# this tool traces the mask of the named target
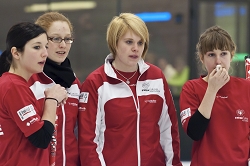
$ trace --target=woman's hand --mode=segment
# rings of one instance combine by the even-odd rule
[[[66,101],[68,97],[66,89],[58,84],[55,85],[51,87],[46,89],[44,93],[46,98],[54,98],[58,101],[58,105],[62,104],[66,104]]]
[[[227,83],[230,79],[230,77],[227,70],[224,68],[219,68],[217,72],[215,68],[209,75],[208,80],[208,86],[211,90],[215,90],[216,92]]]

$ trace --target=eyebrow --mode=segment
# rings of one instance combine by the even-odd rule
[[[125,37],[124,39],[129,39],[133,40],[133,39],[129,37]]]
[[[47,36],[58,36],[58,37],[62,36],[62,35],[55,33],[54,35],[53,33]],[[67,34],[64,36],[72,36],[72,34]]]
[[[132,38],[127,37],[129,38],[124,38],[124,40],[130,40],[137,41],[135,40]],[[138,40],[139,42],[144,40],[142,39]]]
[[[42,42],[38,42],[40,41],[32,43],[33,44],[42,44]]]
[[[43,43],[39,41],[37,42],[32,43],[32,45],[37,45],[38,44],[42,45]],[[45,45],[47,45],[49,43],[47,42]]]

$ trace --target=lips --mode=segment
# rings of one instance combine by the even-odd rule
[[[59,54],[65,54],[67,52],[63,51],[59,51],[55,53]]]
[[[136,55],[130,55],[129,57],[135,59],[139,57]]]
[[[45,61],[42,61],[37,63],[44,65],[45,63]]]

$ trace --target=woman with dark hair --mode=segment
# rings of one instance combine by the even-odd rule
[[[67,96],[66,90],[58,84],[45,90],[46,99],[41,110],[38,102],[29,87],[27,82],[34,73],[42,72],[46,59],[48,55],[47,50],[47,46],[48,42],[46,33],[40,26],[27,22],[22,22],[11,27],[7,35],[6,42],[6,49],[2,54],[0,58],[0,123],[0,165],[17,166],[25,165],[48,166],[49,164],[49,156],[48,151],[43,149],[47,148],[51,139],[54,128],[56,116],[56,109],[58,105],[66,102]]]

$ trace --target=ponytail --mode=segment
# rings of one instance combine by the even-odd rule
[[[9,56],[6,50],[1,54],[0,59],[0,75],[1,77],[3,73],[9,71],[10,67],[10,58],[9,60],[10,56],[9,58],[10,54]]]

